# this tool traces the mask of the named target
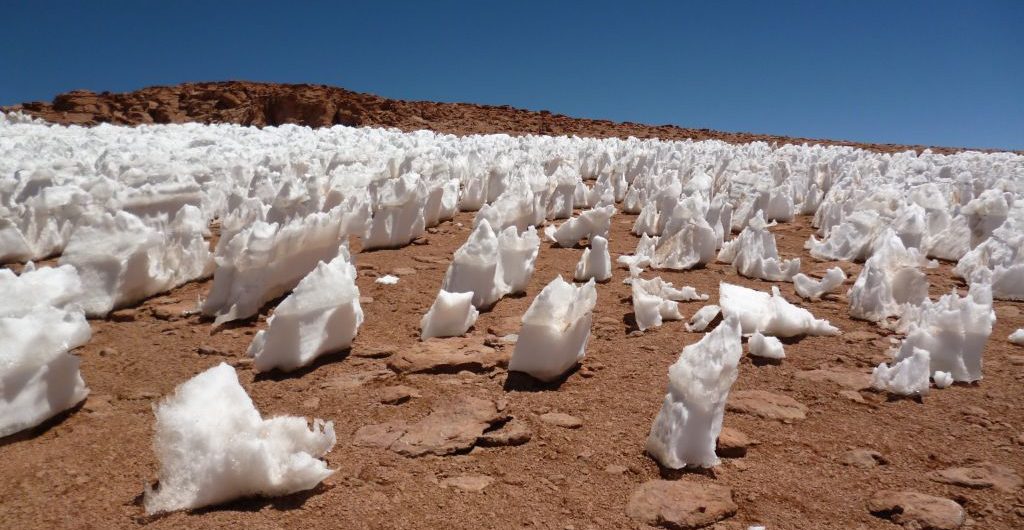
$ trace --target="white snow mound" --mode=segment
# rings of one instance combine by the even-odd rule
[[[274,497],[311,489],[333,473],[320,458],[332,449],[336,441],[333,423],[314,420],[311,430],[305,418],[290,416],[263,419],[239,382],[234,368],[222,363],[179,385],[174,393],[155,406],[156,419],[154,448],[160,464],[158,488],[145,491],[144,504],[147,514],[209,506],[244,497],[257,496]]]
[[[523,372],[545,382],[553,381],[564,374],[585,356],[585,350],[590,335],[593,309],[596,303],[595,281],[591,280],[580,286],[575,286],[558,276],[540,292],[522,318],[522,325],[515,348],[509,362],[509,370]]]
[[[715,451],[716,441],[721,431],[726,402],[730,388],[738,376],[738,364],[742,354],[740,319],[734,316],[726,319],[697,343],[684,347],[677,361],[669,368],[669,388],[659,412],[653,423],[646,445],[646,451],[663,466],[673,469],[688,467],[711,467],[720,463]]]
[[[290,371],[307,365],[322,354],[338,351],[350,347],[363,321],[363,312],[359,303],[360,294],[355,282],[356,270],[349,260],[348,250],[343,248],[338,256],[328,263],[320,262],[275,309],[273,314],[267,321],[267,328],[256,333],[247,353],[254,358],[254,367],[259,373],[276,369]]]
[[[723,282],[720,285],[719,303],[724,317],[735,316],[739,318],[744,334],[750,334],[756,332],[777,337],[789,337],[805,335],[821,335],[830,336],[839,334],[839,330],[824,319],[817,319],[807,310],[791,304],[782,297],[777,287],[773,286],[771,294]]]
[[[461,293],[452,293],[441,289],[431,307],[421,320],[421,341],[434,337],[452,337],[464,335],[478,318],[479,313],[472,303],[473,293],[469,292]]]

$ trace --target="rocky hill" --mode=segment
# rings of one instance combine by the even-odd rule
[[[292,123],[316,127],[336,125],[395,127],[406,131],[424,129],[461,135],[486,133],[568,135],[595,137],[627,137],[673,139],[717,139],[735,143],[755,141],[786,143],[821,143],[856,146],[882,152],[925,149],[920,145],[873,144],[684,128],[671,125],[654,126],[627,122],[573,118],[543,110],[533,111],[504,106],[399,100],[322,85],[261,83],[240,81],[226,81],[150,87],[127,93],[94,92],[77,90],[59,95],[50,103],[34,102],[2,108],[7,111],[19,110],[54,123],[88,125],[107,123],[127,125],[182,122],[223,123],[262,126]],[[955,148],[931,147],[935,152],[956,152]]]

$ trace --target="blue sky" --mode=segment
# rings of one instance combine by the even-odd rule
[[[850,140],[1024,149],[1024,1],[1006,1],[586,2],[446,2],[188,2],[14,2],[0,0],[5,26],[0,36],[0,104],[50,99],[58,93],[77,88],[117,91],[188,81],[237,79],[330,84],[395,98],[504,104],[583,117]]]

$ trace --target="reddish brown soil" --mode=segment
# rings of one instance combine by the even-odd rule
[[[787,357],[780,365],[756,365],[744,358],[734,390],[761,389],[793,397],[809,407],[807,420],[786,424],[728,412],[724,423],[758,441],[743,458],[727,459],[711,472],[667,473],[643,453],[646,436],[666,390],[667,370],[684,346],[701,339],[677,321],[632,337],[632,308],[621,268],[609,283],[600,285],[592,338],[583,365],[560,385],[544,387],[507,381],[508,373],[396,376],[347,389],[331,388],[331,381],[386,368],[386,360],[363,357],[381,347],[400,350],[417,342],[418,322],[439,289],[447,265],[426,261],[450,256],[468,235],[472,214],[464,213],[427,236],[428,243],[398,250],[355,253],[366,318],[351,352],[327,357],[311,369],[292,374],[256,377],[243,355],[255,330],[263,328],[272,303],[259,318],[217,332],[198,316],[167,322],[153,317],[153,309],[180,306],[208,292],[210,281],[190,284],[138,306],[136,322],[93,321],[94,339],[80,350],[83,376],[93,392],[83,406],[40,428],[0,441],[0,516],[6,528],[407,528],[634,528],[625,511],[626,500],[637,485],[660,476],[731,486],[739,512],[717,528],[742,529],[759,522],[771,529],[846,528],[896,528],[891,522],[870,515],[866,499],[880,489],[909,489],[959,500],[975,528],[1004,529],[1024,527],[1024,495],[987,489],[969,489],[930,481],[927,473],[974,460],[989,460],[1024,473],[1024,394],[1024,349],[1007,343],[1007,334],[1024,324],[1024,304],[997,302],[998,321],[985,351],[985,380],[934,391],[922,400],[893,400],[865,390],[860,404],[840,395],[840,386],[795,378],[798,371],[827,367],[868,372],[889,346],[888,334],[874,325],[849,319],[845,294],[806,307],[844,330],[846,337],[810,337],[786,343]],[[339,443],[325,458],[337,472],[314,491],[273,500],[244,500],[209,509],[146,518],[139,502],[145,484],[155,480],[158,466],[152,449],[153,403],[189,377],[224,360],[237,365],[242,383],[264,415],[297,414],[335,420]],[[407,459],[387,450],[359,448],[350,444],[359,427],[391,420],[419,420],[436,404],[469,395],[507,401],[507,411],[529,426],[534,438],[521,447],[475,448],[466,455]],[[526,296],[505,299],[480,317],[470,336],[483,342],[490,328],[520,317],[543,285],[559,274],[570,276],[582,250],[554,248],[544,243]],[[696,287],[716,301],[718,282],[727,281],[767,290],[771,284],[737,277],[729,265],[713,264],[702,270],[659,273],[665,280]],[[821,272],[834,264],[814,261],[801,247],[810,232],[806,218],[776,228],[783,257],[802,256],[805,270]],[[609,244],[613,255],[632,252],[637,239],[628,232],[635,215],[615,215]],[[883,454],[889,463],[868,470],[841,465],[840,456],[852,448],[870,448]],[[490,476],[495,482],[478,494],[441,487],[441,479],[465,474]],[[381,405],[382,388],[397,384],[413,387],[423,396],[401,405]],[[553,410],[581,418],[582,428],[568,429],[543,423],[537,417]],[[933,297],[958,285],[946,264],[930,274]],[[403,266],[417,269],[394,286],[374,284],[374,276]],[[681,305],[687,318],[704,304],[692,301]],[[786,297],[797,302],[791,284],[779,284]],[[224,354],[199,355],[199,346],[211,346]],[[860,265],[840,263],[855,275]]]
[[[683,128],[672,125],[653,126],[628,122],[619,123],[606,120],[579,119],[544,111],[530,111],[506,106],[395,100],[323,85],[297,85],[231,81],[151,87],[128,93],[96,93],[78,90],[59,95],[51,103],[35,102],[7,107],[0,110],[19,110],[55,123],[89,125],[103,123],[128,124],[200,122],[207,123],[232,123],[261,126],[294,123],[316,127],[335,125],[395,127],[406,131],[425,129],[460,135],[488,133],[566,135],[593,137],[625,137],[704,140],[715,139],[736,143],[759,141],[786,143],[820,143],[855,146],[882,152],[894,152],[925,149],[920,145],[877,144]],[[955,153],[960,148],[930,147],[934,152]]]

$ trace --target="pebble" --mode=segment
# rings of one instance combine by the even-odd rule
[[[583,426],[583,422],[578,418],[564,413],[552,412],[540,415],[540,420],[548,424],[569,429],[577,429]]]

